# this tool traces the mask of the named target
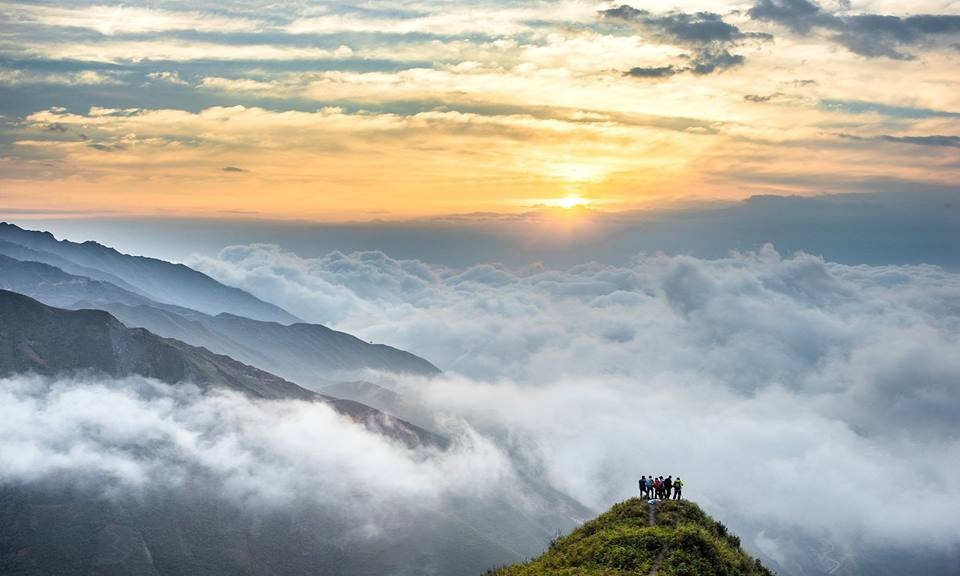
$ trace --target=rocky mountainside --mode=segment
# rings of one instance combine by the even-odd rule
[[[17,258],[16,253],[23,254],[25,249],[33,253],[31,259],[57,266],[67,260],[73,269],[64,271],[106,281],[116,279],[157,302],[182,305],[186,303],[192,308],[208,314],[231,313],[255,319],[289,324],[300,320],[277,306],[263,301],[240,289],[224,285],[210,277],[186,266],[152,258],[127,255],[92,241],[77,243],[57,239],[47,232],[25,230],[12,224],[0,223],[0,253]]]
[[[488,572],[487,576],[770,576],[772,572],[741,550],[739,538],[729,532],[725,526],[709,517],[695,504],[689,501],[661,501],[652,507],[644,500],[632,499],[616,505],[608,512],[582,526],[567,536],[555,540],[543,555],[530,562]]]
[[[157,379],[170,384],[189,382],[206,389],[220,387],[238,391],[256,398],[269,399],[295,399],[326,402],[338,411],[373,430],[401,440],[411,446],[429,445],[440,446],[446,442],[434,434],[358,402],[320,395],[267,372],[177,340],[162,338],[142,328],[129,329],[107,312],[99,310],[81,310],[71,311],[50,307],[21,294],[0,289],[0,376],[26,372],[53,376],[81,371],[89,371],[115,377],[138,375]]]

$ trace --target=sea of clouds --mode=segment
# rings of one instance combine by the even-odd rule
[[[519,270],[491,264],[456,270],[372,252],[307,259],[270,245],[232,246],[213,256],[195,256],[189,264],[229,284],[240,286],[305,318],[422,355],[446,371],[441,377],[380,379],[432,417],[429,426],[455,440],[450,451],[410,450],[347,421],[324,406],[294,402],[257,402],[229,393],[204,394],[188,386],[165,386],[141,378],[114,382],[18,377],[0,385],[0,479],[24,481],[66,471],[92,470],[119,489],[179,480],[196,468],[217,479],[225,496],[258,506],[279,506],[307,496],[329,506],[348,506],[370,519],[383,509],[438,509],[453,501],[513,498],[523,507],[537,499],[528,493],[530,476],[598,511],[633,493],[640,474],[683,476],[686,494],[742,533],[748,548],[775,560],[794,554],[777,534],[803,534],[855,550],[865,546],[948,552],[960,544],[960,424],[960,276],[932,266],[847,266],[803,254],[784,257],[771,247],[718,260],[663,255],[641,256],[625,268],[591,264],[560,270],[534,265]]]
[[[562,270],[535,265],[518,269],[490,264],[457,270],[370,252],[306,259],[267,244],[226,248],[215,257],[194,257],[190,264],[222,280],[280,304],[304,318],[419,353],[446,371],[445,377],[430,382],[401,382],[394,385],[434,412],[457,414],[483,433],[511,442],[556,487],[597,510],[632,493],[637,476],[652,473],[684,476],[689,494],[720,515],[749,517],[749,523],[794,526],[852,543],[951,546],[960,541],[960,525],[950,510],[960,509],[960,275],[932,266],[855,266],[835,264],[801,252],[785,258],[772,247],[715,260],[660,255],[640,256],[627,267],[586,264]],[[924,494],[902,507],[887,505],[899,495]]]
[[[296,505],[312,505],[335,509],[374,531],[390,510],[425,511],[442,508],[447,498],[494,498],[515,481],[507,455],[490,441],[455,423],[449,427],[456,449],[423,448],[416,451],[367,429],[323,403],[296,401],[258,401],[232,391],[205,392],[190,384],[169,385],[143,377],[112,379],[82,374],[72,378],[53,379],[36,376],[19,376],[0,380],[0,482],[33,482],[68,477],[111,498],[142,497],[159,489],[193,489],[201,479],[207,489],[248,510],[268,512]]]

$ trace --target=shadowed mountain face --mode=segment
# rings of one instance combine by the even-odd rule
[[[338,399],[317,394],[267,372],[177,340],[161,338],[144,329],[129,329],[107,312],[98,310],[69,311],[50,307],[18,293],[0,290],[0,376],[29,372],[52,376],[79,371],[93,371],[115,377],[138,375],[152,378],[171,384],[190,382],[204,389],[220,387],[241,392],[255,398],[274,400],[290,399],[327,402],[336,410],[371,429],[402,441],[409,446],[444,445],[445,441],[438,436],[358,402]]]
[[[252,513],[222,500],[200,485],[177,491],[156,491],[136,499],[108,501],[90,491],[54,484],[19,487],[0,486],[0,572],[5,576],[442,576],[479,575],[492,564],[519,561],[543,547],[556,527],[571,528],[572,522],[553,513],[546,519],[527,515],[504,502],[490,501],[480,508],[475,501],[462,504],[453,514],[448,511],[425,511],[405,525],[379,537],[356,541],[356,524],[329,511],[305,504],[298,509]]]
[[[291,325],[254,320],[230,314],[208,315],[184,307],[158,303],[145,296],[104,281],[70,274],[57,267],[34,261],[23,261],[0,254],[0,287],[28,295],[50,305],[69,309],[92,308],[107,310],[127,326],[144,328],[160,336],[181,340],[262,368],[315,389],[339,375],[370,369],[390,372],[432,375],[440,372],[432,364],[412,354],[387,346],[370,344],[348,334],[332,330],[323,326],[298,323]],[[19,252],[26,257],[34,256],[28,252]]]
[[[68,272],[84,274],[92,278],[109,282],[116,279],[156,301],[169,304],[189,303],[190,307],[209,314],[230,313],[261,320],[288,323],[298,322],[297,318],[275,305],[262,301],[242,290],[226,286],[207,276],[188,267],[151,258],[126,255],[95,242],[74,243],[65,240],[57,241],[50,233],[24,230],[12,224],[0,223],[0,243],[0,252],[16,257],[25,255],[25,249],[34,255],[29,258],[56,266],[66,261],[70,263]],[[10,244],[16,245],[10,250]]]

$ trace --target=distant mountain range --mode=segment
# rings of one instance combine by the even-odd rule
[[[111,283],[165,304],[189,304],[190,308],[209,314],[230,313],[259,320],[286,323],[299,322],[298,318],[279,307],[263,301],[240,289],[223,285],[206,275],[181,264],[175,264],[152,258],[126,255],[90,240],[81,244],[57,239],[51,233],[25,230],[12,224],[0,222],[0,253],[19,259],[41,262],[62,268],[65,272]]]
[[[353,380],[365,370],[414,374],[429,376],[440,372],[431,363],[410,353],[387,346],[368,343],[351,335],[319,325],[302,323],[278,307],[265,303],[238,289],[225,286],[198,272],[158,260],[123,255],[111,249],[89,242],[81,244],[59,242],[45,232],[27,231],[8,224],[0,224],[0,288],[23,293],[49,305],[71,309],[94,308],[108,311],[129,327],[143,327],[160,336],[178,339],[259,367],[315,390],[334,381]],[[198,293],[208,294],[222,304],[198,307],[192,297]],[[247,316],[236,311],[252,310],[260,315]],[[146,277],[138,275],[142,268],[150,271]],[[195,284],[195,288],[185,289],[181,284]],[[158,291],[164,298],[155,297]]]

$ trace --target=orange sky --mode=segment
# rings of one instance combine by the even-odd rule
[[[816,194],[867,189],[872,180],[949,184],[960,181],[960,100],[956,72],[959,56],[948,35],[905,43],[877,37],[875,47],[839,41],[833,28],[807,30],[749,10],[751,2],[711,3],[711,16],[695,1],[681,2],[669,13],[654,2],[635,2],[631,13],[605,2],[497,3],[454,11],[424,1],[410,6],[387,3],[370,14],[327,5],[268,17],[220,5],[180,10],[101,5],[93,9],[12,4],[2,17],[16,27],[17,43],[0,46],[4,59],[26,63],[1,67],[0,215],[107,213],[329,220],[390,219],[475,211],[520,212],[540,204],[590,202],[592,208],[610,211],[654,207],[677,201],[744,198],[756,194]],[[858,2],[834,15],[834,27],[858,25],[857,15],[875,12],[907,16],[895,3]],[[919,2],[908,12],[950,13],[950,2]],[[31,66],[29,57],[63,65]],[[66,46],[61,39],[69,31],[78,41]]]

